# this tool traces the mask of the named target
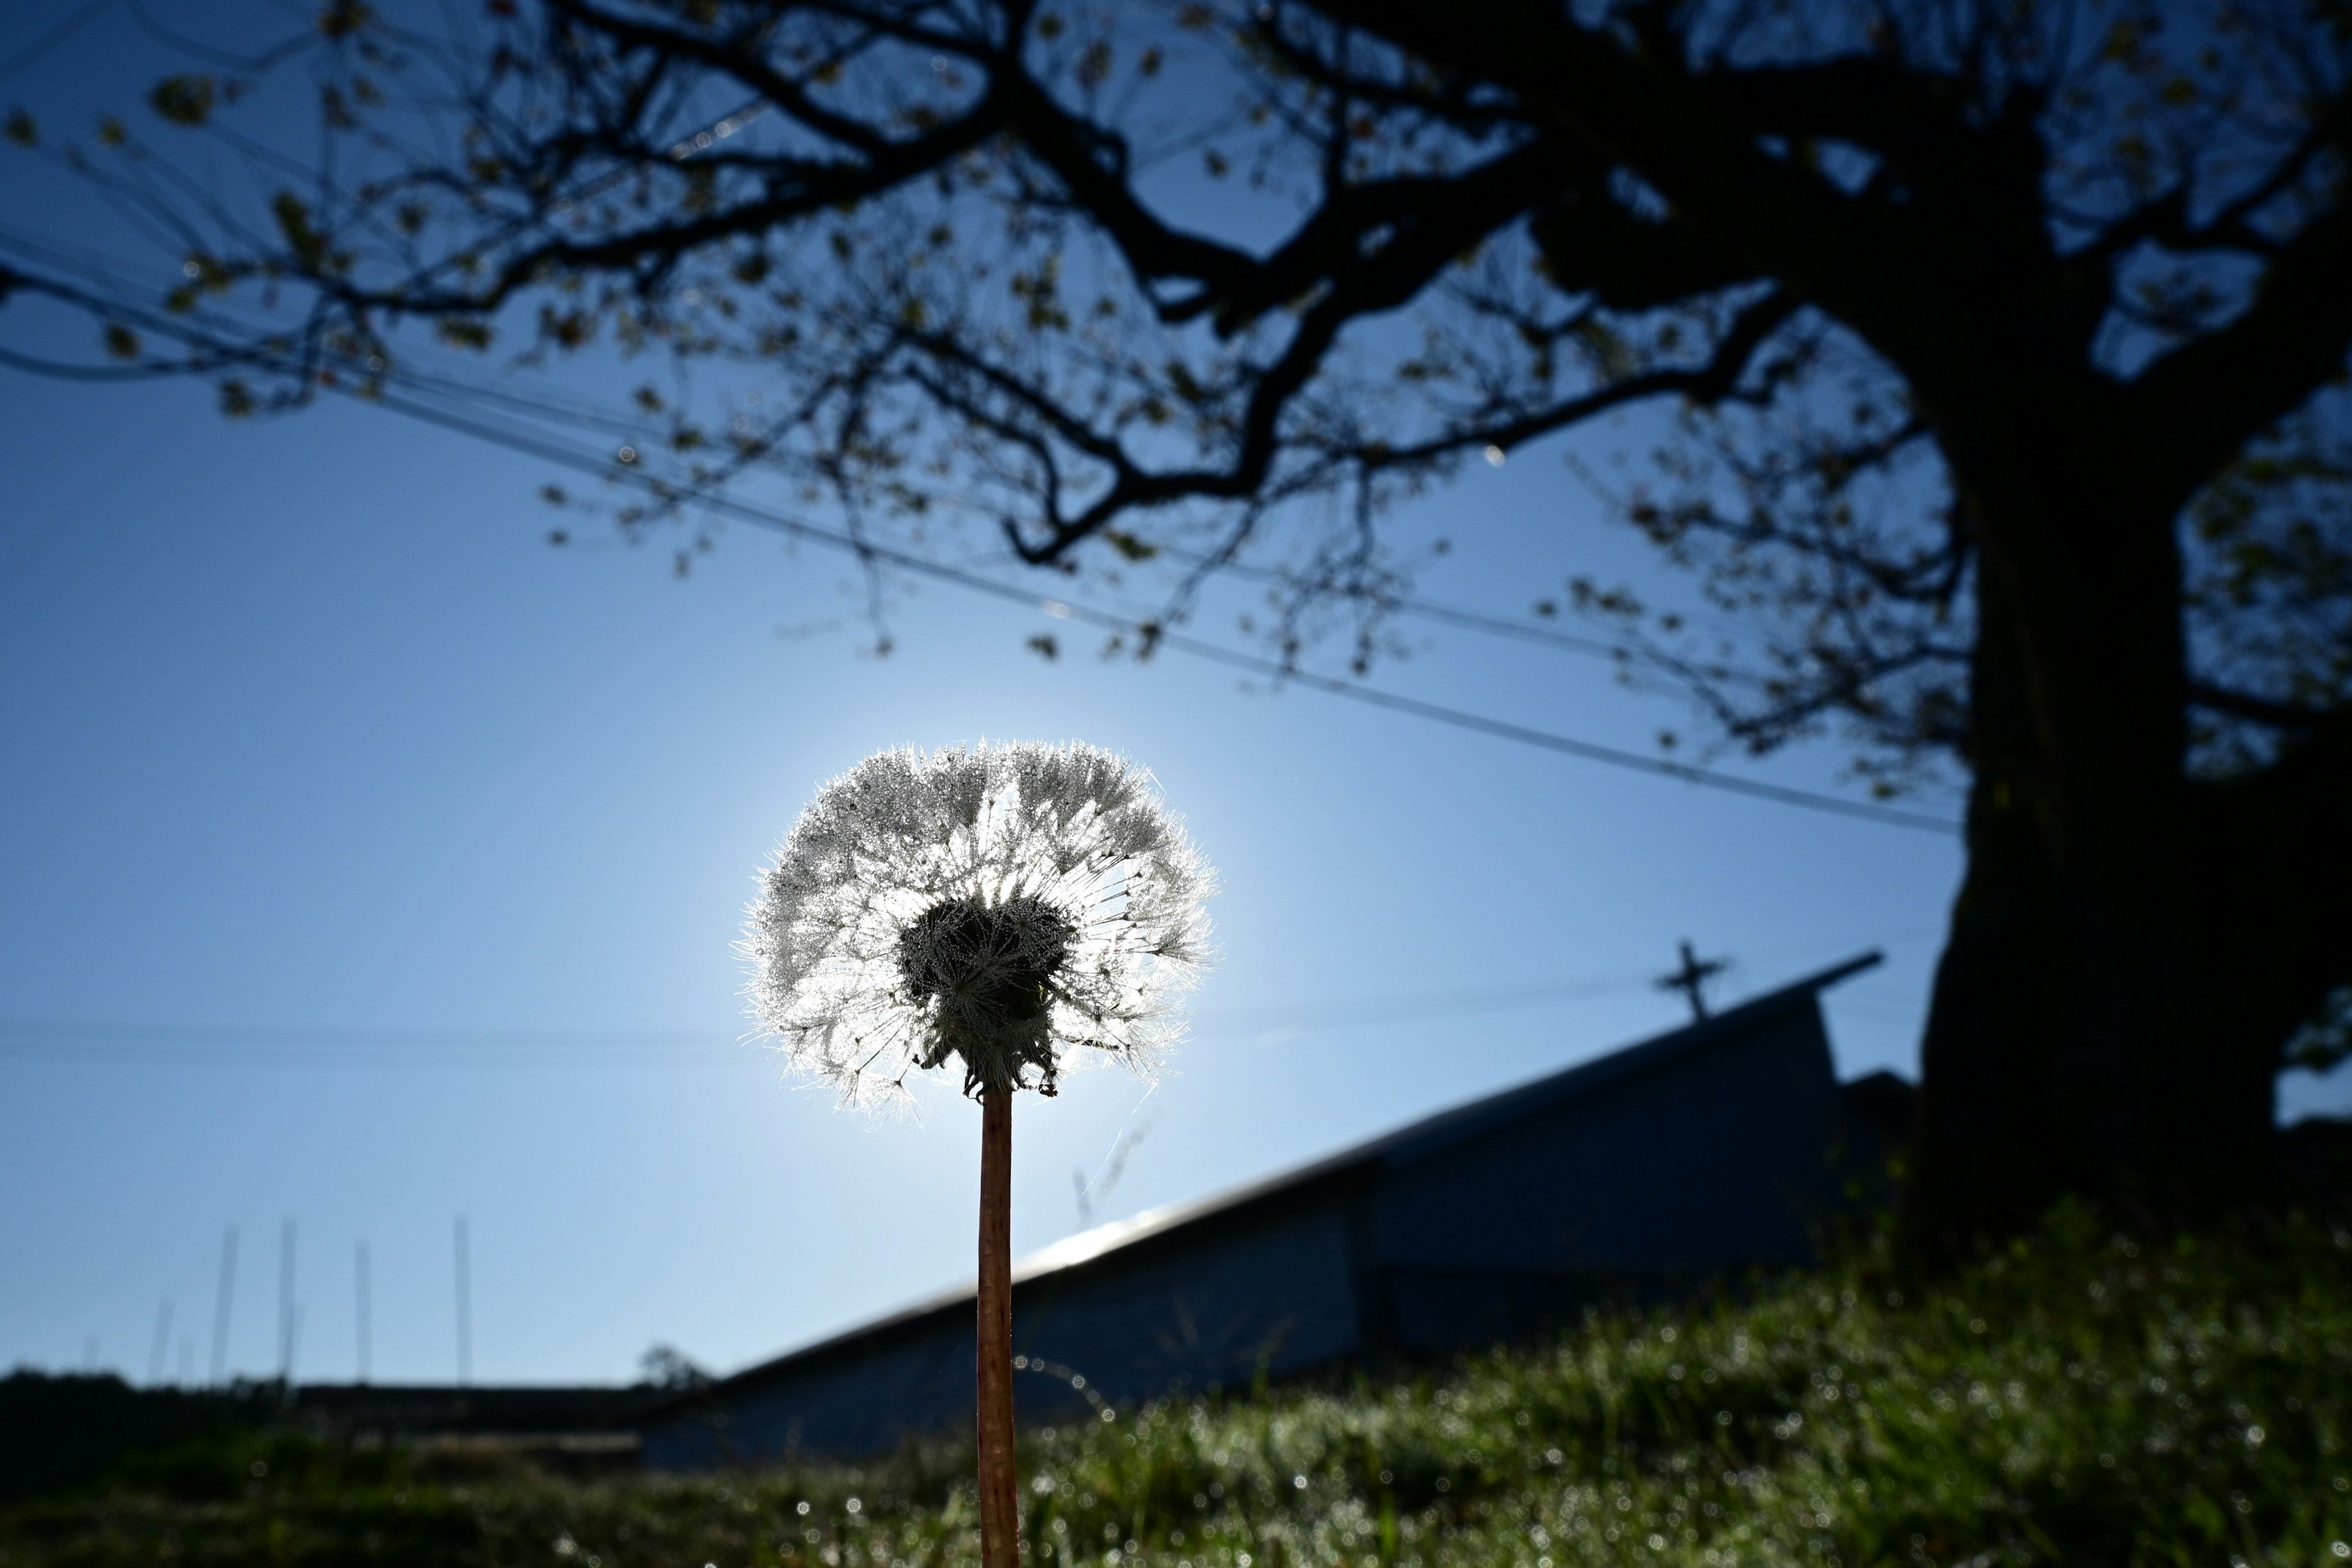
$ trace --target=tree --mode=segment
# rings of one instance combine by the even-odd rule
[[[2352,335],[2352,13],[2342,0],[1478,0],[1093,5],[1069,0],[510,0],[425,31],[331,0],[308,49],[332,149],[297,180],[258,161],[252,204],[168,178],[169,161],[123,130],[79,165],[171,234],[182,254],[168,310],[31,268],[12,280],[97,311],[125,366],[215,373],[232,412],[299,405],[326,384],[394,386],[414,322],[457,346],[549,356],[603,342],[756,373],[772,391],[757,418],[644,395],[701,478],[768,468],[841,504],[860,530],[918,529],[945,510],[993,518],[1020,561],[1068,572],[1178,564],[1174,614],[1205,574],[1278,551],[1286,657],[1342,608],[1366,660],[1403,580],[1380,531],[1384,506],[1455,468],[1626,410],[1654,411],[1655,465],[1608,482],[1625,513],[1725,606],[1774,628],[1761,656],[1738,657],[1609,586],[1579,580],[1570,597],[1694,693],[1727,738],[1757,752],[1842,724],[1885,791],[1950,759],[1969,776],[1968,870],[1932,1000],[1912,1204],[1926,1234],[1950,1240],[2021,1222],[2070,1188],[2178,1211],[2247,1194],[2267,1170],[2275,1074],[2352,969],[2352,542],[2344,384]],[[168,79],[151,106],[176,127],[210,134],[262,69]],[[622,518],[637,528],[684,504],[674,489]]]

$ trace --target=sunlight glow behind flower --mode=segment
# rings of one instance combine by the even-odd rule
[[[1055,1093],[1067,1047],[1100,1049],[1144,1074],[1183,1030],[1180,1004],[1210,959],[1204,900],[1214,878],[1141,768],[1092,746],[1022,743],[878,753],[825,787],[790,832],[748,914],[741,951],[753,968],[747,995],[764,1031],[777,1038],[794,1067],[834,1080],[846,1103],[872,1104],[903,1097],[909,1072],[961,1065],[963,1092],[1026,1088]]]

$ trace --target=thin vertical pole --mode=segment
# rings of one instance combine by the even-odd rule
[[[281,1232],[281,1259],[278,1317],[278,1375],[280,1384],[290,1387],[293,1369],[294,1349],[296,1225],[289,1216],[283,1223]]]
[[[370,1381],[372,1373],[372,1343],[370,1255],[368,1244],[362,1240],[357,1244],[355,1258],[356,1348],[356,1382],[364,1384]]]
[[[468,1229],[467,1216],[460,1215],[454,1220],[457,1317],[457,1381],[459,1386],[470,1384],[472,1355],[470,1315],[470,1277]]]
[[[237,1250],[238,1233],[236,1225],[229,1225],[225,1231],[217,1291],[210,1366],[210,1383],[216,1385],[226,1382],[230,1322]]]
[[[164,1380],[170,1341],[170,1334],[174,1304],[171,1298],[166,1298],[161,1302],[151,1352],[147,1380],[149,1385],[161,1385]]]
[[[993,1088],[983,1091],[977,1305],[977,1440],[982,1568],[1017,1568],[1019,1559],[1017,1485],[1012,1396],[1010,1250],[1009,1222],[1012,1144],[1012,1090]]]

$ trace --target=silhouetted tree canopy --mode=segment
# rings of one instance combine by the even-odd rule
[[[1366,661],[1411,574],[1381,525],[1391,504],[1469,463],[1627,413],[1635,462],[1582,455],[1601,494],[1761,640],[1734,641],[1585,575],[1525,608],[1610,620],[1639,668],[1695,693],[1720,732],[1755,752],[1843,725],[1883,789],[1954,758],[1969,775],[1971,865],[1929,1030],[1920,1191],[1960,1228],[2027,1210],[2062,1185],[2214,1192],[2259,1163],[2281,1049],[2352,973],[2352,437],[2344,385],[2352,337],[2352,7],[2343,0],[1332,0],[1252,6],[969,0],[507,0],[418,20],[335,0],[298,45],[162,82],[146,124],[66,151],[20,120],[11,133],[84,168],[168,247],[183,274],[146,299],[27,267],[13,281],[93,310],[123,366],[214,374],[233,414],[395,383],[415,336],[532,363],[610,345],[757,376],[761,401],[643,393],[697,479],[778,473],[881,539],[981,520],[1028,564],[1105,575],[1163,570],[1171,616],[1217,570],[1274,567],[1284,655],[1341,627]],[[238,127],[289,71],[314,95],[325,148]],[[621,515],[640,530],[683,508],[675,491]],[[238,177],[198,177],[193,149],[210,144]]]

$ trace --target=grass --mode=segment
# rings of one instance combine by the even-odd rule
[[[1977,1568],[2033,1563],[2342,1566],[2352,1555],[2352,1228],[2302,1219],[2158,1245],[2112,1236],[2075,1213],[1932,1289],[1909,1287],[1874,1256],[1706,1306],[1599,1315],[1548,1348],[1484,1356],[1436,1373],[1329,1390],[1160,1404],[1106,1422],[1031,1434],[1024,1456],[1026,1551],[1039,1568]],[[577,1481],[525,1472],[438,1473],[394,1452],[343,1453],[297,1435],[245,1433],[135,1460],[101,1489],[0,1510],[0,1564],[537,1564],[543,1568],[940,1568],[978,1559],[968,1447],[913,1449],[876,1466]]]

